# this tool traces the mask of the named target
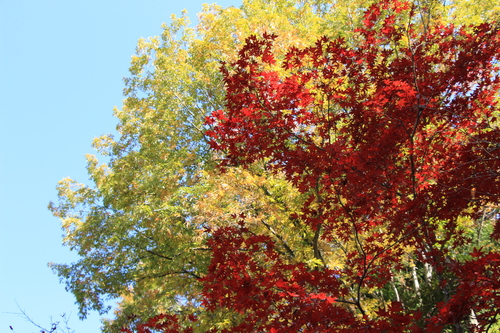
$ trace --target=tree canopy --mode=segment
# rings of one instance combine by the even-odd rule
[[[105,323],[104,331],[130,330],[255,332],[414,331],[487,331],[500,317],[499,185],[498,67],[500,44],[497,6],[494,1],[474,5],[465,0],[448,4],[437,1],[324,1],[248,0],[240,8],[206,5],[193,29],[186,14],[173,18],[161,36],[139,41],[126,83],[124,106],[115,112],[120,138],[105,135],[94,140],[94,147],[110,161],[100,166],[96,157],[89,154],[87,168],[93,184],[85,185],[68,178],[58,183],[59,202],[49,205],[55,216],[60,217],[65,231],[64,243],[81,256],[74,264],[50,264],[76,298],[82,317],[92,310],[106,313],[105,300],[120,298],[115,317]]]

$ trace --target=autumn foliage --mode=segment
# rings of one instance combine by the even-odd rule
[[[286,245],[254,232],[247,226],[245,213],[234,217],[234,225],[207,229],[211,259],[206,275],[202,278],[204,311],[226,310],[234,319],[234,325],[223,332],[399,332],[486,331],[500,319],[500,254],[497,247],[500,236],[499,214],[493,214],[489,226],[474,227],[500,203],[500,135],[498,117],[500,36],[498,23],[462,27],[416,24],[414,8],[408,3],[394,0],[381,0],[366,11],[362,27],[356,32],[355,42],[324,37],[308,48],[291,48],[285,57],[274,56],[273,47],[274,35],[253,36],[247,40],[236,61],[222,66],[226,92],[226,107],[206,118],[211,147],[222,154],[221,169],[264,163],[267,171],[284,176],[305,198],[299,211],[290,216],[291,220],[308,228],[314,236],[308,244],[314,263],[299,262]],[[180,323],[180,317],[164,315],[138,327],[136,331],[188,332],[197,325],[195,315]]]

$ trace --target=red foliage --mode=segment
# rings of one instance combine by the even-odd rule
[[[313,230],[321,230],[323,241],[355,242],[357,249],[349,252],[343,269],[312,269],[303,264],[292,264],[286,261],[269,238],[251,233],[243,224],[211,231],[212,262],[204,279],[204,306],[209,311],[221,308],[241,313],[242,323],[227,332],[440,332],[446,327],[464,325],[473,310],[480,326],[468,327],[479,331],[500,316],[500,253],[493,251],[472,251],[470,259],[458,260],[450,254],[471,241],[459,226],[459,217],[478,218],[484,202],[497,204],[500,196],[500,134],[494,114],[499,111],[496,100],[500,86],[498,67],[500,44],[498,25],[484,24],[469,29],[438,26],[416,33],[408,23],[412,13],[407,3],[391,0],[383,0],[371,7],[365,16],[364,27],[358,31],[360,42],[354,47],[341,39],[331,40],[324,38],[308,49],[291,49],[281,64],[285,74],[269,69],[278,62],[273,55],[273,36],[251,37],[240,52],[238,62],[222,67],[227,93],[226,108],[207,117],[212,148],[224,152],[226,157],[222,165],[246,165],[264,159],[270,169],[285,175],[290,182],[309,197],[299,216]],[[394,271],[402,266],[404,248],[412,248],[415,260],[432,268],[439,295],[412,309],[395,300],[389,305],[375,310],[376,316],[369,316],[362,304],[361,290],[381,289],[390,284]],[[498,222],[490,238],[500,238]]]

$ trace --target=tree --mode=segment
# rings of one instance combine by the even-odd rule
[[[138,330],[156,326],[165,331],[225,329],[234,331],[293,330],[363,329],[367,324],[381,331],[395,323],[411,328],[422,327],[431,330],[451,325],[466,326],[458,320],[474,311],[475,322],[482,324],[495,319],[495,272],[498,268],[496,246],[491,237],[497,207],[498,158],[494,100],[496,85],[493,48],[499,40],[491,23],[473,28],[434,27],[439,7],[416,6],[412,13],[405,5],[389,2],[374,5],[365,17],[359,13],[372,2],[338,2],[335,12],[330,1],[246,1],[241,9],[206,6],[194,31],[188,28],[187,17],[175,18],[160,38],[140,41],[132,65],[123,110],[116,110],[121,138],[102,136],[93,145],[111,161],[102,166],[90,155],[88,169],[95,186],[85,186],[67,178],[59,184],[60,203],[50,206],[56,216],[61,217],[66,233],[65,243],[80,254],[81,260],[72,264],[51,265],[75,295],[83,316],[90,310],[106,311],[103,300],[118,297],[122,300],[115,319],[105,325],[108,332],[143,322]],[[449,318],[435,313],[438,303],[458,314]],[[249,34],[268,32],[263,39],[249,38],[240,53],[235,52]],[[218,71],[219,61],[230,63],[222,74]],[[209,128],[212,150],[204,133]],[[478,60],[466,57],[472,49]],[[466,293],[483,288],[482,295]],[[223,171],[216,167],[222,157]],[[477,306],[485,298],[487,307]],[[461,308],[464,298],[471,301]]]
[[[254,166],[255,173],[244,170],[221,174],[214,168],[218,156],[211,151],[205,137],[204,117],[212,111],[222,108],[224,103],[222,75],[219,70],[219,61],[234,61],[237,56],[237,48],[249,34],[268,30],[280,33],[284,52],[286,45],[304,45],[313,34],[317,17],[309,5],[297,6],[291,1],[276,1],[277,6],[267,6],[267,1],[249,1],[241,8],[222,8],[215,5],[204,7],[196,27],[190,29],[187,14],[173,18],[169,26],[165,25],[162,36],[140,41],[130,67],[131,77],[126,79],[124,108],[115,110],[120,138],[105,135],[94,140],[93,145],[109,162],[100,166],[96,156],[87,155],[91,185],[81,184],[72,179],[63,179],[58,185],[59,202],[50,204],[53,214],[61,219],[65,235],[64,244],[79,253],[81,259],[74,263],[49,264],[75,296],[83,318],[92,310],[104,313],[109,310],[106,301],[119,298],[120,304],[113,319],[105,323],[104,331],[115,331],[121,327],[166,312],[196,313],[200,306],[201,283],[197,280],[205,274],[211,258],[205,243],[207,236],[203,229],[215,224],[232,224],[231,214],[260,209],[254,221],[275,219],[283,225],[287,224],[285,218],[294,208],[294,193],[282,177],[267,177],[264,169]],[[207,318],[200,318],[198,322],[206,321],[208,327],[215,325],[224,326],[228,317],[210,314]],[[284,233],[278,224],[274,226],[282,239],[292,237],[290,232]],[[271,233],[269,223],[256,226]],[[240,184],[239,193],[232,195],[235,184]],[[242,174],[248,183],[242,184]]]
[[[315,231],[314,257],[322,264],[315,270],[288,262],[277,252],[271,239],[248,232],[242,216],[241,227],[219,228],[211,238],[212,260],[205,282],[205,303],[208,309],[225,307],[245,314],[241,323],[233,328],[233,332],[278,331],[353,331],[369,327],[375,331],[423,331],[427,332],[484,330],[497,321],[500,314],[500,254],[496,246],[500,233],[498,218],[491,220],[485,243],[476,242],[471,232],[472,226],[492,206],[498,205],[500,161],[498,115],[500,37],[498,23],[466,27],[431,25],[420,31],[414,28],[416,12],[409,3],[386,0],[372,5],[364,16],[364,27],[358,30],[356,47],[352,47],[343,39],[320,39],[313,47],[292,49],[282,60],[273,55],[273,35],[249,38],[237,61],[223,68],[227,94],[226,109],[214,112],[208,119],[213,148],[226,153],[222,165],[250,165],[256,161],[265,161],[269,169],[284,176],[299,192],[309,196],[296,217]],[[410,271],[415,286],[409,295],[401,295],[400,273],[401,269]],[[332,246],[342,258],[333,262],[322,252]],[[274,68],[285,68],[285,75]]]

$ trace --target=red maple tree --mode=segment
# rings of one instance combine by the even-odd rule
[[[414,14],[409,3],[394,0],[382,0],[367,9],[362,27],[358,32],[355,46],[342,39],[322,38],[313,46],[304,49],[292,48],[284,59],[276,59],[273,53],[274,36],[250,37],[239,53],[238,61],[223,66],[227,95],[226,108],[207,117],[212,148],[225,154],[221,169],[230,165],[246,166],[258,161],[265,161],[267,168],[283,175],[302,193],[308,196],[300,212],[294,215],[314,231],[317,239],[332,244],[354,244],[343,255],[343,264],[330,268],[319,248],[314,247],[314,256],[323,265],[314,268],[286,260],[270,238],[250,232],[242,215],[237,225],[210,231],[211,263],[204,278],[203,305],[207,310],[226,309],[242,314],[240,324],[223,332],[399,332],[486,331],[500,317],[500,254],[495,246],[473,247],[471,236],[462,222],[478,220],[486,207],[498,205],[500,193],[500,137],[498,115],[500,36],[498,24],[483,24],[473,27],[433,26],[422,29],[414,26]],[[409,265],[409,257],[412,265],[423,267],[427,289],[406,298],[396,294],[390,287],[398,270]],[[500,229],[498,219],[487,236],[487,242],[498,244]],[[375,294],[382,295],[383,303],[367,302]],[[153,329],[163,317],[147,326]]]

